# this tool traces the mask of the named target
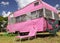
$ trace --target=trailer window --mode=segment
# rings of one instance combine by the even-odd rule
[[[21,22],[26,21],[26,14],[16,17],[16,22]]]
[[[24,21],[26,21],[26,14],[22,15],[21,16],[21,22]]]
[[[43,9],[39,9],[38,11],[37,9],[37,18],[44,16],[43,15]]]
[[[58,14],[54,13],[54,16],[57,21],[59,18]]]
[[[52,12],[50,10],[46,9],[45,8],[46,18],[52,18]]]
[[[15,23],[15,19],[16,18],[12,17],[8,20],[8,24],[12,24]]]
[[[28,12],[26,18],[27,20],[31,20],[31,12]]]
[[[32,11],[34,12],[31,12],[31,19],[33,19],[37,18],[37,16],[36,11]]]
[[[21,20],[20,16],[16,17],[16,22],[20,22]]]
[[[39,18],[43,16],[43,9],[39,9],[39,10],[31,12],[31,19],[34,19]]]

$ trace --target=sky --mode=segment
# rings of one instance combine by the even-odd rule
[[[0,15],[3,15],[4,17],[8,16],[11,12],[14,12],[19,9],[23,7],[32,2],[36,0],[0,0]],[[55,7],[60,7],[60,0],[42,0],[49,4]]]

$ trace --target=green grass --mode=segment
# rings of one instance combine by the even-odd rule
[[[42,35],[39,37],[38,35],[36,39],[28,40],[22,41],[22,43],[60,43],[60,32],[56,33],[58,34],[58,36],[54,36],[48,35],[49,36],[44,35],[46,36]],[[20,41],[15,41],[18,39],[14,40],[15,36],[0,36],[0,43],[20,43]]]

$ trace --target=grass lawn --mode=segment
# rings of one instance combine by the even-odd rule
[[[60,32],[56,33],[59,35],[57,36],[45,35],[40,35],[36,37],[38,38],[35,39],[22,41],[22,43],[60,43]],[[14,40],[14,36],[0,36],[0,43],[20,43],[20,41],[15,41],[18,39]],[[39,36],[40,36],[40,37],[39,38]]]

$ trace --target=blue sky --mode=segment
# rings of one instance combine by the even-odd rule
[[[57,4],[59,4],[60,6],[60,0],[42,0],[44,1],[50,4],[50,5],[55,6]]]
[[[20,5],[20,2],[19,2],[20,0],[0,0],[0,15],[2,15],[2,12],[3,14],[8,12],[13,12],[19,9],[18,8],[20,8],[21,5]],[[60,0],[42,0],[50,4],[50,5],[55,6],[57,4],[58,7],[60,5]],[[32,0],[29,0],[28,1],[26,0],[26,1],[24,1],[24,5],[26,2],[32,2]],[[3,13],[3,12],[5,12]],[[22,2],[21,3],[22,3]]]

